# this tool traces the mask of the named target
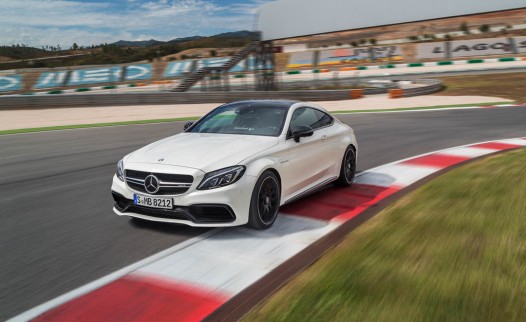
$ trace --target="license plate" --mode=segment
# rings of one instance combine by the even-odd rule
[[[145,196],[135,194],[134,197],[134,204],[153,208],[172,209],[173,207],[173,202],[172,198],[155,197]]]

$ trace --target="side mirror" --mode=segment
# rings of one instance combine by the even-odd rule
[[[189,128],[195,123],[193,122],[188,122],[184,124],[183,130],[185,131]]]
[[[308,126],[297,126],[293,128],[292,135],[294,139],[295,142],[299,142],[301,137],[308,137],[313,135],[313,129]]]

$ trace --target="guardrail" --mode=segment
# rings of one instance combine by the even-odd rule
[[[414,84],[424,85],[424,86],[412,88],[404,89],[401,97],[407,97],[425,95],[434,93],[439,91],[443,89],[443,84],[441,80],[429,79],[419,79],[411,81]]]
[[[297,91],[250,91],[228,92],[191,92],[175,93],[171,92],[151,93],[119,93],[97,94],[85,94],[38,96],[26,95],[0,97],[0,109],[39,108],[114,106],[139,105],[187,104],[204,103],[216,103],[255,99],[288,99],[306,101],[344,100],[353,98],[351,90],[301,90]],[[437,92],[442,89],[442,82],[438,80],[425,79],[421,80],[414,80],[413,83],[427,85],[421,87],[404,89],[402,97],[421,95]],[[363,90],[363,95],[367,95],[387,93],[388,88],[367,88]]]

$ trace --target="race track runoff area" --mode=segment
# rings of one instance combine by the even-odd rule
[[[516,138],[477,143],[438,151],[383,165],[360,173],[351,187],[321,191],[312,197],[283,207],[276,223],[271,229],[264,231],[255,231],[245,228],[215,229],[63,295],[16,317],[11,321],[70,321],[79,320],[102,321],[112,320],[127,321],[194,321],[206,318],[223,305],[233,303],[237,294],[248,289],[256,282],[297,255],[318,240],[335,231],[345,223],[357,218],[368,209],[388,197],[407,188],[425,178],[449,167],[490,154],[526,146],[526,138]]]

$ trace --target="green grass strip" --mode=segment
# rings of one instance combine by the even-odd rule
[[[525,303],[526,293],[525,237],[526,227],[525,213],[526,175],[524,164],[526,149],[520,149],[473,162],[443,175],[405,196],[363,225],[354,230],[338,245],[307,269],[295,277],[277,292],[241,320],[250,322],[267,321],[451,321],[526,321]]]
[[[501,62],[505,62],[516,61],[516,58],[514,57],[507,57],[503,58],[499,58],[498,61]]]
[[[448,65],[453,65],[453,62],[451,61],[441,61],[437,62],[438,67],[439,66]]]
[[[479,63],[484,63],[484,60],[482,59],[471,59],[473,60],[468,60],[468,64]]]
[[[58,94],[62,94],[63,92],[63,90],[51,90],[53,91],[48,91],[47,94],[51,94],[53,95]]]
[[[75,92],[86,92],[91,91],[91,88],[79,88],[75,89]]]
[[[516,102],[490,102],[488,103],[468,104],[446,105],[431,106],[423,107],[398,108],[392,109],[382,109],[360,110],[347,110],[331,111],[330,114],[343,114],[358,113],[379,112],[402,111],[425,110],[446,108],[463,107],[490,106],[502,104],[513,104]]]
[[[28,133],[49,131],[64,130],[75,129],[92,128],[114,126],[130,125],[145,124],[166,123],[170,122],[187,121],[197,120],[200,117],[184,117],[182,118],[156,119],[150,120],[125,121],[121,122],[100,123],[90,124],[67,125],[63,126],[54,126],[46,127],[32,128],[5,130],[0,131],[0,135],[15,134]]]
[[[410,63],[406,66],[411,67],[421,67],[425,65],[422,63]]]

